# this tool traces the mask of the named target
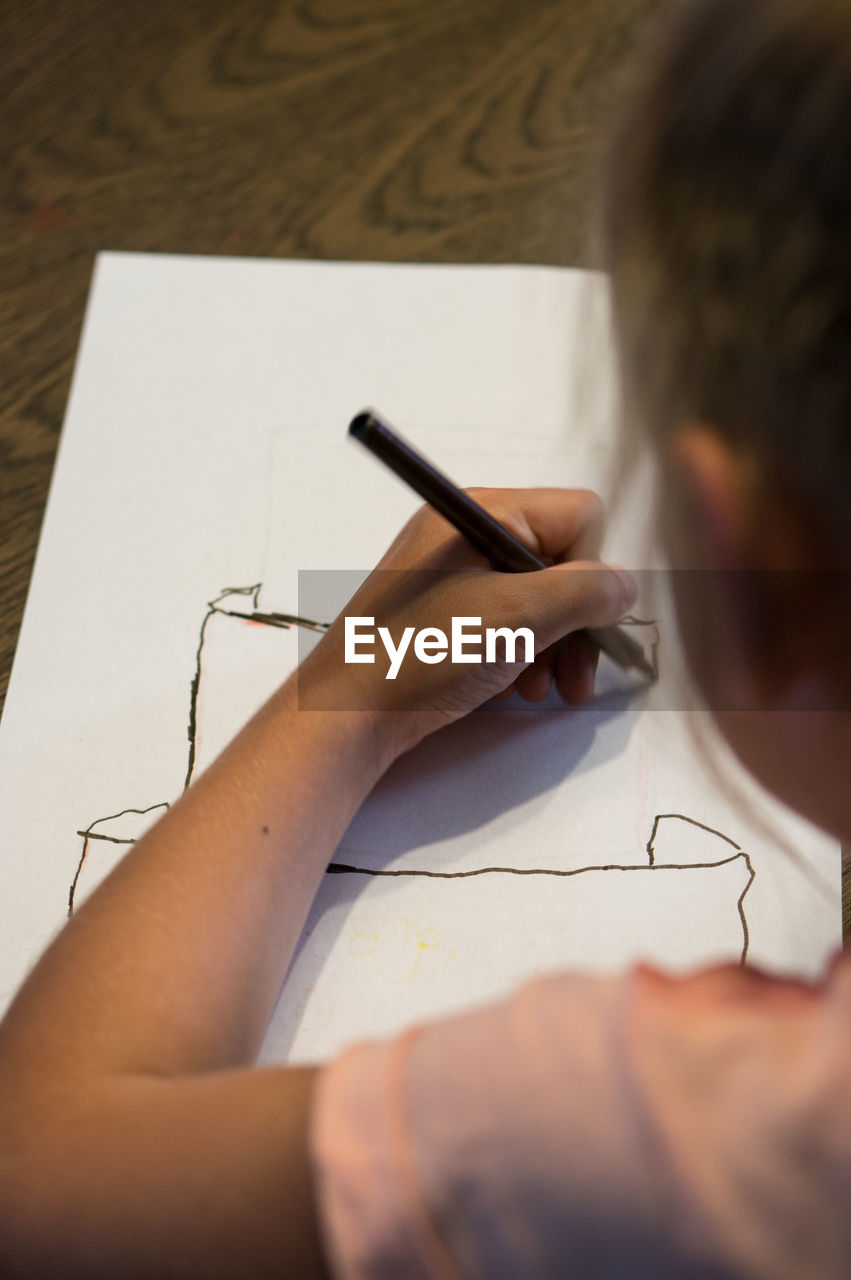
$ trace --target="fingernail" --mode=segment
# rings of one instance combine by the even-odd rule
[[[628,605],[634,603],[637,598],[638,592],[638,586],[631,572],[624,568],[617,566],[610,566],[620,579],[624,586],[627,598]]]

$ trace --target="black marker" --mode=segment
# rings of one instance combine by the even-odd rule
[[[349,434],[358,440],[461,533],[474,548],[482,553],[496,569],[509,572],[526,572],[548,567],[481,506],[423,457],[372,410],[365,410],[354,417],[349,426]],[[625,669],[636,668],[651,680],[656,680],[656,674],[639,644],[617,626],[588,628],[583,632],[619,666]]]

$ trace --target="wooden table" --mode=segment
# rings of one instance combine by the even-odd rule
[[[5,694],[75,354],[94,255],[100,249],[316,258],[594,265],[589,229],[595,170],[623,68],[658,0],[241,0],[193,0],[180,6],[165,0],[77,0],[70,6],[47,0],[6,0],[0,18],[3,77],[2,143],[7,172],[0,209],[2,325],[0,329],[0,704]],[[851,894],[846,882],[846,932],[851,924]]]

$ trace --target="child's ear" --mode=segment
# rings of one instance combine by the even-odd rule
[[[757,549],[750,545],[752,522],[750,508],[753,498],[750,466],[746,468],[733,446],[711,427],[691,423],[678,429],[671,441],[669,455],[673,483],[678,488],[680,520],[687,526],[682,531],[688,543],[690,567],[712,570],[742,569],[752,567]]]
[[[801,589],[812,587],[813,577],[802,558],[805,539],[801,538],[792,503],[770,476],[764,474],[753,454],[733,444],[710,425],[688,424],[677,430],[670,444],[670,463],[682,523],[688,528],[688,574],[676,575],[675,590],[683,635],[690,653],[695,655],[693,670],[715,711],[766,709],[786,697],[789,689],[801,676],[802,642],[807,625]]]
[[[815,509],[805,500],[793,476],[770,473],[755,452],[733,444],[711,425],[685,424],[674,433],[669,446],[668,462],[674,484],[679,492],[678,504],[689,534],[692,563],[703,568],[748,571],[804,571],[824,568],[831,555]]]
[[[680,427],[671,440],[668,462],[670,483],[676,491],[677,522],[684,529],[684,556],[674,558],[675,569],[684,564],[691,572],[674,575],[680,625],[698,682],[716,710],[732,709],[732,702],[746,703],[752,710],[780,704],[798,682],[826,675],[836,627],[833,576],[820,571],[825,563],[813,534],[815,522],[795,486],[763,471],[753,455],[741,450],[710,426],[697,424]]]
[[[749,615],[752,602],[741,572],[750,561],[748,503],[740,465],[734,448],[713,428],[696,424],[683,426],[672,436],[666,458],[666,509],[663,517],[665,539],[673,573],[672,584],[680,631],[692,673],[708,705],[716,712],[754,700],[760,681],[759,662],[754,663],[753,629]]]

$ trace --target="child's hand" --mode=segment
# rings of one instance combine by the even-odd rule
[[[550,567],[534,573],[496,572],[444,519],[425,506],[411,519],[299,671],[299,707],[375,712],[384,746],[391,760],[437,729],[459,718],[490,698],[508,696],[514,688],[532,702],[546,697],[553,682],[567,702],[581,703],[591,695],[598,651],[578,629],[611,625],[626,613],[635,599],[635,585],[627,572],[606,567],[597,560],[603,524],[601,502],[592,492],[555,489],[505,490],[471,490],[477,500]],[[467,629],[484,635],[486,627],[529,628],[534,633],[536,658],[532,664],[500,658],[490,663],[453,663],[449,652],[441,662],[429,666],[415,656],[412,638],[394,680],[386,679],[390,661],[376,631],[384,626],[397,645],[405,629],[439,628],[450,638],[453,617],[481,618],[481,625]],[[376,639],[374,664],[344,664],[344,616],[372,617]],[[515,656],[522,660],[525,646],[520,642]],[[496,654],[505,654],[500,640]]]

